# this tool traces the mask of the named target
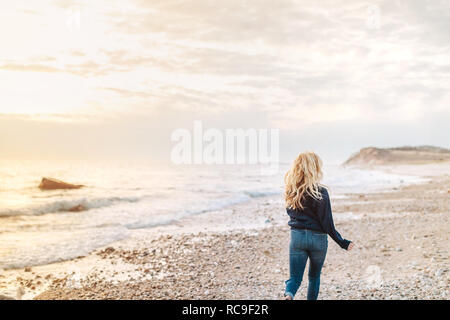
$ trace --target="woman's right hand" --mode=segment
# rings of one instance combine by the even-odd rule
[[[354,243],[352,242],[350,242],[349,247],[348,245],[347,251],[349,251],[354,247]]]

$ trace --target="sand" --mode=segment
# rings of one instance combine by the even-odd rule
[[[78,259],[56,264],[3,272],[0,284],[9,288],[9,295],[25,298],[44,299],[281,299],[288,274],[288,250],[289,236],[288,219],[280,197],[257,198],[247,203],[181,220],[178,224],[136,231],[131,238],[110,245]],[[331,199],[336,227],[344,237],[355,242],[355,248],[349,252],[342,249],[329,238],[329,247],[322,275],[319,299],[450,299],[450,270],[448,264],[449,249],[450,175],[449,166],[385,167],[386,171],[419,174],[428,178],[428,182],[367,194],[347,194],[345,198]],[[306,299],[307,272],[296,299]],[[11,292],[16,286],[19,292]]]

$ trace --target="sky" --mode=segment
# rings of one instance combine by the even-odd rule
[[[168,161],[173,144],[170,133],[179,128],[192,129],[194,120],[201,120],[206,128],[233,128],[280,129],[281,161],[289,161],[300,151],[314,150],[327,159],[344,160],[352,153],[366,146],[382,147],[429,144],[450,148],[450,32],[450,2],[442,0],[411,0],[365,1],[355,0],[279,1],[260,0],[246,1],[184,0],[70,1],[64,0],[2,1],[0,25],[0,151],[3,158],[109,157],[146,157]]]

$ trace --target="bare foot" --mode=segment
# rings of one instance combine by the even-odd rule
[[[284,298],[284,300],[293,300],[291,296],[289,295],[285,295]]]

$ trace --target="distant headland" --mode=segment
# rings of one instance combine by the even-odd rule
[[[434,146],[402,146],[404,147],[382,148],[371,147],[363,148],[358,152],[353,155],[343,163],[343,166],[370,166],[385,165],[408,164],[423,164],[450,161],[450,150],[448,149]]]

